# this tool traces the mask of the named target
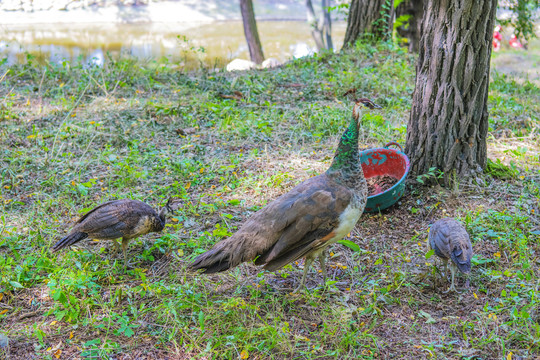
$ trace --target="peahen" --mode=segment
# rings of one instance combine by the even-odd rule
[[[465,228],[456,220],[452,218],[444,218],[437,221],[431,226],[428,237],[429,246],[434,252],[444,263],[444,268],[443,277],[446,277],[448,260],[450,260],[451,280],[451,285],[448,291],[457,291],[454,284],[456,269],[466,274],[470,273],[471,269],[471,260],[473,253],[471,242],[468,234]]]
[[[130,240],[151,232],[159,232],[164,229],[167,215],[173,212],[172,205],[173,199],[171,198],[158,214],[152,207],[145,203],[137,200],[125,199],[115,200],[103,203],[82,216],[76,223],[69,234],[53,245],[52,250],[54,252],[87,238],[103,240],[112,240],[115,247],[116,253],[121,248],[116,239],[122,238],[122,250],[124,257],[124,269],[127,265],[127,247]]]
[[[252,215],[238,231],[230,237],[219,242],[210,250],[196,257],[190,265],[191,270],[203,269],[206,274],[224,271],[245,262],[254,260],[256,265],[264,265],[265,270],[274,271],[293,261],[305,257],[304,271],[298,290],[305,286],[306,275],[314,259],[318,257],[326,281],[325,250],[329,245],[342,239],[352,230],[362,213],[366,204],[368,191],[360,161],[358,147],[359,127],[363,108],[373,109],[381,108],[370,100],[363,98],[355,102],[349,127],[342,136],[330,168],[324,173],[306,180]]]

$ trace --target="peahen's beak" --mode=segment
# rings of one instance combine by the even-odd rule
[[[360,98],[355,101],[356,104],[361,104],[365,106],[370,109],[379,109],[383,108],[381,106],[366,98]]]

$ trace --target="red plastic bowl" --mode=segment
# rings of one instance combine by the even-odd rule
[[[389,142],[382,148],[369,149],[360,151],[360,158],[364,175],[366,179],[376,176],[380,176],[389,175],[399,181],[386,191],[368,197],[366,206],[364,212],[376,212],[387,208],[397,202],[401,197],[405,190],[405,180],[410,168],[410,162],[407,156],[403,152],[401,146],[396,142]],[[393,145],[398,146],[399,150],[388,148]]]

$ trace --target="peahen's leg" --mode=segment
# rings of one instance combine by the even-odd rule
[[[295,292],[297,292],[305,287],[305,284],[306,276],[311,266],[313,260],[314,259],[310,257],[306,257],[304,266],[304,270],[302,278],[300,284],[294,291]]]
[[[124,271],[127,271],[128,262],[127,255],[127,249],[129,241],[129,239],[123,238],[122,241],[122,250],[124,257]]]
[[[446,291],[443,293],[452,292],[458,292],[455,286],[454,279],[455,281],[455,275],[457,268],[452,262],[450,266],[451,276],[451,284],[450,288]]]
[[[121,247],[117,240],[115,239],[112,240],[114,247],[114,251],[113,256],[116,256],[121,249]]]
[[[450,291],[458,292],[455,286],[455,275],[457,268],[453,263],[450,265],[451,275],[451,284]]]
[[[327,278],[326,259],[326,252],[324,249],[318,256],[322,272],[323,276],[323,281],[325,285],[326,283]]]
[[[442,274],[442,278],[446,280],[447,278],[448,259],[442,259],[442,260],[444,264],[444,269]]]

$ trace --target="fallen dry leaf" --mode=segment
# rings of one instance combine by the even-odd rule
[[[221,93],[218,95],[222,98],[227,99],[231,99],[240,100],[244,97],[242,93],[238,91],[234,91],[233,94],[234,95],[223,94]]]

